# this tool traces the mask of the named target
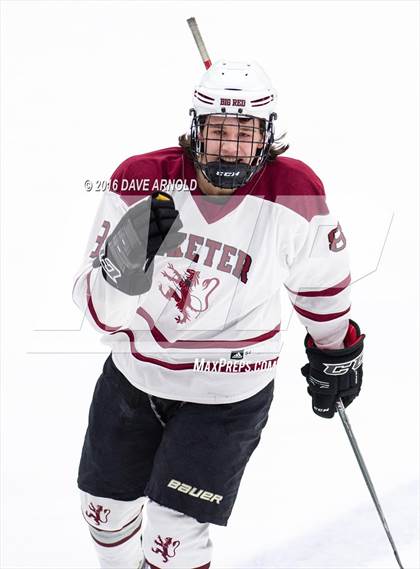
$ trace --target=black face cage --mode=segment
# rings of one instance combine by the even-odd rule
[[[191,150],[194,161],[208,181],[215,186],[225,189],[236,189],[246,184],[263,166],[268,156],[269,149],[274,139],[274,122],[276,114],[272,113],[268,121],[250,115],[224,114],[217,113],[197,116],[196,111],[192,108],[189,114],[193,114],[191,125]],[[231,138],[226,138],[226,128],[228,128]],[[245,148],[250,154],[241,155]]]

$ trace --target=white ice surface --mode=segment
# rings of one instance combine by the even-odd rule
[[[361,396],[347,411],[406,569],[420,568],[419,552],[418,229],[418,2],[174,2],[2,2],[1,66],[2,110],[2,279],[1,488],[2,494],[1,567],[5,569],[42,568],[69,569],[97,567],[89,535],[80,515],[76,475],[92,391],[107,352],[71,302],[72,277],[79,264],[100,195],[83,189],[84,179],[105,180],[119,163],[130,155],[176,144],[177,135],[187,128],[192,87],[203,70],[185,19],[195,14],[213,59],[250,57],[262,62],[280,91],[279,124],[288,126],[291,148],[287,155],[306,161],[324,181],[331,210],[338,213],[352,253],[353,315],[367,334],[364,384]],[[261,443],[248,466],[228,528],[213,528],[214,569],[396,568],[396,563],[338,417],[329,422],[313,416],[299,369],[304,362],[303,329],[285,303],[283,322],[284,331],[275,400]]]

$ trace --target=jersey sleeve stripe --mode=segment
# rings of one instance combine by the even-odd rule
[[[335,313],[325,314],[314,313],[303,309],[294,304],[294,308],[298,314],[310,320],[318,322],[324,322],[334,320],[339,318],[343,316],[349,312],[351,307],[348,307],[345,311]]]
[[[286,289],[291,293],[297,296],[308,297],[325,297],[334,296],[340,293],[348,287],[351,282],[351,275],[349,274],[345,279],[329,288],[317,291],[303,291],[305,292],[299,291],[300,292],[294,291],[285,285]]]

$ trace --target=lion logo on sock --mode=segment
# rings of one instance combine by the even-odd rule
[[[97,526],[107,523],[109,514],[111,509],[105,508],[101,505],[95,506],[91,501],[88,506],[90,513],[87,509],[85,512],[86,518],[93,518]]]
[[[174,557],[176,553],[176,550],[180,544],[180,540],[175,540],[171,537],[167,537],[163,538],[159,535],[158,535],[154,542],[158,546],[153,548],[152,547],[152,551],[157,554],[161,554],[163,558],[163,562],[166,563],[169,559]]]

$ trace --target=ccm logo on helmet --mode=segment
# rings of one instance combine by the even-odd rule
[[[245,107],[246,105],[246,100],[242,99],[221,98],[220,101],[220,105],[223,106],[228,106]]]
[[[220,503],[223,498],[223,496],[215,494],[211,492],[200,489],[201,490],[197,490],[197,488],[181,482],[174,479],[171,479],[167,486],[182,493],[187,494],[193,497],[212,502]]]
[[[344,375],[350,368],[356,370],[362,365],[363,361],[363,352],[358,357],[354,359],[347,362],[344,362],[340,364],[332,364],[322,363],[325,367],[324,373],[330,375],[336,376],[337,375]]]

